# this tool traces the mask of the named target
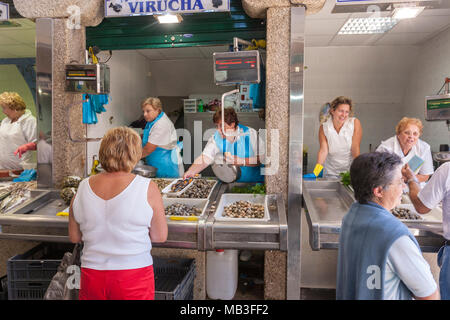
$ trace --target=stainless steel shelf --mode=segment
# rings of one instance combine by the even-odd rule
[[[195,221],[189,221],[167,220],[169,232],[167,241],[163,243],[154,243],[153,247],[197,249],[202,251],[220,248],[275,250],[287,251],[287,224],[284,200],[281,195],[269,195],[269,208],[270,220],[266,222],[215,221],[214,216],[216,208],[222,194],[228,191],[235,185],[253,185],[251,184],[225,184],[218,182],[213,190],[206,211],[205,217]],[[69,242],[69,236],[48,234],[44,228],[55,228],[68,230],[68,217],[55,216],[57,212],[61,211],[66,207],[59,196],[59,190],[35,190],[32,198],[6,214],[0,215],[0,226],[22,226],[43,229],[41,234],[39,230],[29,234],[4,232],[4,227],[0,233],[0,239],[14,239],[38,241],[63,242]]]
[[[314,181],[303,181],[303,195],[304,205],[302,211],[306,216],[309,228],[309,240],[311,248],[316,251],[323,249],[338,249],[341,226],[342,219],[348,211],[355,199],[352,191],[345,187],[337,180],[316,180]],[[411,232],[416,238],[423,252],[437,252],[443,244],[445,240],[442,235],[442,222],[430,221],[413,221],[409,222],[405,222]]]

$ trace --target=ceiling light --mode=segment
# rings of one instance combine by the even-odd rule
[[[401,19],[408,19],[417,17],[425,8],[426,7],[415,6],[417,7],[402,7],[396,8],[394,9],[392,18],[400,20]]]
[[[337,34],[372,34],[383,33],[393,28],[397,23],[399,21],[390,17],[377,17],[375,18],[351,18],[350,17]]]
[[[175,15],[169,14],[165,14],[167,15],[156,15],[157,20],[158,18],[159,23],[179,23],[183,20],[182,19],[181,15],[177,14]]]

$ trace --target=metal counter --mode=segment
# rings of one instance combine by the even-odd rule
[[[154,243],[153,247],[181,248],[203,250],[212,250],[217,248],[287,250],[287,225],[284,201],[281,195],[269,195],[269,206],[270,220],[266,222],[231,222],[215,221],[214,216],[216,206],[223,194],[236,184],[225,184],[218,182],[212,191],[209,203],[206,209],[206,216],[196,221],[181,221],[167,220],[169,233],[167,241],[163,243]],[[56,213],[63,210],[67,207],[60,198],[58,190],[45,190],[32,190],[32,198],[5,214],[0,214],[0,223],[1,227],[0,239],[10,239],[52,242],[70,242],[68,235],[54,235],[49,233],[44,229],[53,228],[68,230],[68,217],[56,216]],[[5,226],[20,226],[36,228],[32,233],[13,233],[5,232]]]
[[[339,244],[339,237],[342,219],[349,209],[351,205],[355,200],[353,192],[348,188],[344,186],[337,180],[303,181],[303,198],[304,202],[302,211],[306,216],[309,228],[309,240],[312,250],[329,249],[337,249]],[[411,232],[416,238],[423,252],[437,252],[444,243],[442,221],[442,211],[439,222],[439,212],[435,210],[431,214],[423,215],[425,221],[418,221],[404,222],[408,227]]]

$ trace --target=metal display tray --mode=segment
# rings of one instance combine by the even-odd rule
[[[230,194],[224,193],[221,197],[214,217],[216,221],[231,221],[235,222],[246,221],[258,221],[265,222],[271,219],[268,210],[267,199],[266,195],[252,194]],[[264,205],[264,218],[239,218],[227,217],[223,216],[224,210],[225,207],[237,201],[248,201],[254,204],[260,204]]]
[[[218,181],[217,179],[213,179],[197,178],[197,179],[210,181],[214,181],[214,183],[208,195],[208,197],[204,198],[184,198],[182,194],[188,190],[188,188],[186,188],[179,194],[162,193],[163,198],[169,198],[188,199],[195,199],[210,200],[212,194],[218,183]],[[195,178],[194,181],[190,187],[191,188],[195,183]]]
[[[193,206],[202,210],[202,213],[198,216],[184,216],[170,215],[166,215],[166,217],[170,220],[194,221],[196,221],[205,217],[206,209],[208,205],[209,201],[210,200],[204,199],[196,199],[176,198],[163,198],[164,209],[171,205],[177,203],[183,204],[189,206]]]

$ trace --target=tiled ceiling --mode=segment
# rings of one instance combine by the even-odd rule
[[[346,13],[332,13],[337,0],[327,0],[322,10],[316,14],[306,16],[305,35],[305,44],[307,47],[348,46],[408,45],[418,45],[450,27],[450,9],[426,9],[417,17],[413,19],[407,19],[399,21],[396,26],[387,32],[382,34],[372,35],[338,35],[339,30],[349,18],[371,17],[372,12]],[[391,12],[379,12],[381,17],[391,16]]]
[[[349,46],[412,45],[418,45],[450,27],[450,9],[425,9],[418,17],[401,21],[392,29],[384,34],[366,35],[338,35],[338,31],[350,17],[368,17],[371,13],[332,13],[336,0],[328,0],[323,8],[319,13],[306,16],[305,35],[306,47]],[[10,22],[19,24],[21,26],[8,26],[0,23],[0,58],[16,58],[35,57],[35,23],[28,19],[11,19]],[[228,46],[215,46],[213,47],[198,47],[136,50],[151,60],[196,59],[210,59],[215,51],[228,51]],[[390,12],[381,12],[380,16],[389,16]]]

